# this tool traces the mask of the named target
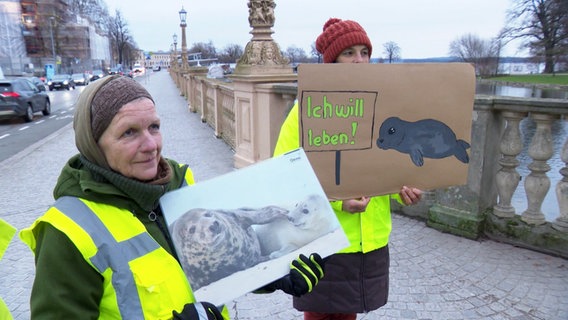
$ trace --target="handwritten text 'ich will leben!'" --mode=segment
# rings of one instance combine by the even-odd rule
[[[342,119],[355,118],[363,118],[364,114],[364,100],[360,98],[349,98],[348,104],[335,104],[328,100],[327,96],[323,95],[323,100],[321,105],[317,105],[313,104],[311,95],[307,97],[306,117],[314,119],[325,119],[338,118]],[[354,144],[358,126],[358,121],[351,121],[350,133],[342,132],[330,135],[326,129],[322,129],[320,134],[315,133],[313,129],[311,128],[307,130],[307,141],[310,146],[337,145]]]

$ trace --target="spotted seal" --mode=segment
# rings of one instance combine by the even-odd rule
[[[268,206],[257,209],[249,208],[242,208],[234,210],[223,210],[196,208],[187,211],[170,225],[170,233],[181,263],[193,289],[195,290],[234,273],[251,267],[270,258],[262,255],[258,238],[251,226],[255,224],[264,224],[279,218],[286,217],[288,210],[275,206]]]
[[[397,117],[389,117],[381,125],[379,131],[379,137],[376,142],[377,146],[381,149],[394,149],[400,152],[409,154],[412,161],[416,166],[422,166],[424,163],[423,157],[437,159],[454,156],[463,163],[469,163],[469,158],[466,150],[471,146],[465,140],[457,140],[454,132],[445,123],[431,119],[426,119],[413,122],[404,121]]]

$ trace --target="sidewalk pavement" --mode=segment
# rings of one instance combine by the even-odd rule
[[[390,245],[391,257],[391,273],[389,301],[382,309],[358,316],[358,320],[391,319],[461,319],[568,320],[568,260],[488,240],[474,241],[443,233],[427,227],[423,222],[394,214]],[[0,201],[3,205],[0,216],[18,229],[26,228],[53,203],[52,190],[61,169],[69,157],[76,153],[72,126],[68,125],[16,155],[0,163],[0,179],[5,190],[0,195]],[[233,152],[222,140],[215,137],[211,128],[200,120],[200,115],[189,112],[186,102],[165,70],[137,78],[154,97],[162,123],[164,145],[163,152],[165,156],[190,165],[198,182],[233,171]],[[15,236],[0,264],[0,294],[10,309],[15,319],[30,319],[29,300],[34,273],[33,254]],[[261,319],[301,320],[303,315],[292,308],[291,298],[280,292],[270,294],[248,294],[227,304],[234,320]]]

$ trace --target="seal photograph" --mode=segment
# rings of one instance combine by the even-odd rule
[[[244,168],[167,193],[160,198],[160,203],[177,256],[197,299],[218,304],[223,304],[281,278],[290,272],[290,260],[301,254],[316,252],[324,258],[346,247],[348,241],[314,172],[302,148],[281,156],[272,158]]]

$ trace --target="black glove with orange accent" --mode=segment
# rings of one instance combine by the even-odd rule
[[[176,312],[175,310],[172,312],[174,320],[223,320],[221,313],[218,308],[214,305],[210,303],[206,302],[197,302],[193,303],[189,303],[185,305],[181,313]]]
[[[312,253],[309,258],[302,254],[290,264],[290,270],[289,274],[269,284],[260,290],[272,291],[280,289],[286,293],[298,297],[312,291],[324,274],[324,262],[318,253]]]

